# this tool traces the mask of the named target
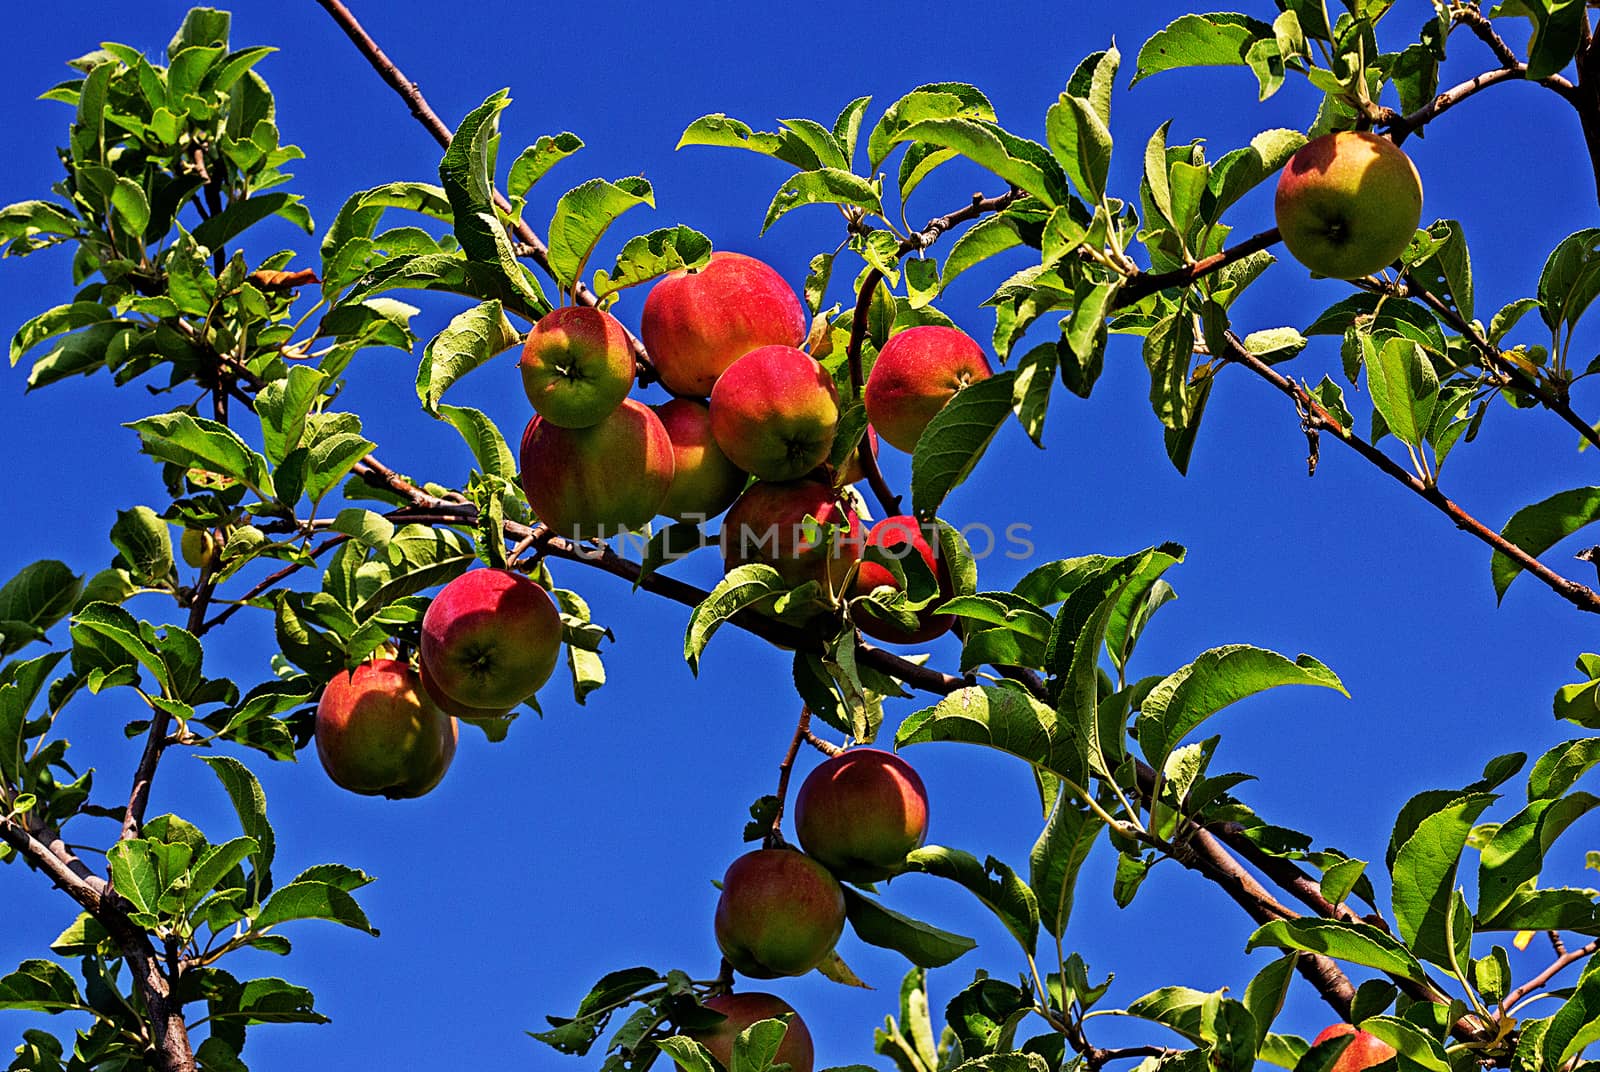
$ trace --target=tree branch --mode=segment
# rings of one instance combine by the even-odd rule
[[[1136,303],[1149,295],[1171,288],[1187,286],[1229,265],[1268,248],[1279,241],[1281,237],[1277,227],[1253,236],[1234,246],[1180,268],[1160,273],[1141,272],[1131,276],[1118,292],[1113,302],[1113,309],[1120,309]]]
[[[1559,574],[1467,513],[1433,486],[1424,483],[1381,451],[1346,428],[1301,387],[1249,352],[1233,333],[1228,332],[1228,352],[1220,356],[1226,361],[1244,366],[1293,399],[1303,415],[1302,419],[1308,428],[1331,431],[1343,443],[1387,475],[1410,490],[1451,519],[1456,526],[1512,560],[1578,609],[1592,613],[1600,613],[1600,593]]]
[[[1546,968],[1512,991],[1503,999],[1499,1006],[1499,1011],[1503,1017],[1521,1001],[1535,991],[1543,987],[1568,966],[1592,955],[1600,948],[1600,942],[1592,941],[1581,948],[1562,954]]]

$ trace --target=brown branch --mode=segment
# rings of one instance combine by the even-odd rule
[[[1440,492],[1437,487],[1425,483],[1374,446],[1347,429],[1301,387],[1249,352],[1234,334],[1228,332],[1228,352],[1221,356],[1224,360],[1246,367],[1294,400],[1307,426],[1333,432],[1339,440],[1380,470],[1446,515],[1461,529],[1517,563],[1521,569],[1536,577],[1558,595],[1583,611],[1600,614],[1600,593],[1555,572],[1528,553],[1476,519]]]
[[[203,628],[206,632],[223,624],[243,607],[248,605],[248,601],[266,591],[304,567],[306,563],[296,562],[288,565],[267,576],[235,600],[214,618],[204,623]],[[315,559],[330,549],[348,540],[348,536],[341,534],[328,539],[310,552],[311,559]]]
[[[776,848],[782,846],[781,824],[785,811],[792,771],[802,743],[808,735],[812,716],[808,706],[802,706],[792,739],[779,766],[779,777],[776,792],[777,803],[768,834],[764,840],[764,848]]]
[[[822,738],[808,728],[804,735],[807,743],[827,757],[833,757],[842,754],[845,749]]]
[[[1581,948],[1564,953],[1543,970],[1509,993],[1498,1006],[1501,1016],[1505,1015],[1519,1002],[1535,991],[1546,985],[1558,974],[1568,966],[1593,954],[1600,948],[1600,941],[1591,941]]]
[[[1187,286],[1206,276],[1255,253],[1267,249],[1281,239],[1277,227],[1253,236],[1234,246],[1180,268],[1160,273],[1139,272],[1131,276],[1118,292],[1113,302],[1113,309],[1120,309],[1136,303],[1149,295],[1171,288]]]

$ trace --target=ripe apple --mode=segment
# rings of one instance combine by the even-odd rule
[[[1290,253],[1313,273],[1347,280],[1377,272],[1401,256],[1421,219],[1422,189],[1419,174],[1408,156],[1390,140],[1364,131],[1341,131],[1315,138],[1295,153],[1282,170],[1276,192],[1275,211],[1278,228]]]
[[[635,380],[635,362],[624,327],[604,310],[572,305],[552,310],[533,327],[525,341],[519,365],[525,390],[536,412],[558,427],[583,428],[594,425],[614,410],[628,394]]]
[[[1395,1056],[1396,1050],[1372,1034],[1360,1030],[1348,1023],[1339,1023],[1328,1026],[1313,1039],[1313,1046],[1344,1035],[1353,1035],[1352,1040],[1328,1072],[1357,1072],[1377,1065]]]
[[[868,376],[863,399],[869,420],[883,439],[902,451],[911,453],[926,426],[960,389],[990,377],[993,373],[982,347],[958,329],[926,324],[904,330],[888,338]]]
[[[841,886],[821,863],[798,851],[787,848],[753,850],[732,862],[725,875],[714,919],[715,936],[722,953],[736,970],[755,978],[802,975],[819,965],[828,955],[842,932],[846,914]]]
[[[543,587],[519,573],[501,569],[472,570],[446,584],[426,610],[421,627],[420,661],[429,683],[457,704],[484,712],[508,710],[534,694],[547,681],[558,660],[564,628],[557,607]]]
[[[928,803],[924,785],[912,767],[894,753],[868,748],[852,748],[821,763],[803,782],[795,801],[795,825],[801,846],[839,879],[854,882],[873,882],[896,875],[906,855],[923,844],[927,833]]]
[[[940,592],[939,603],[955,594],[947,562],[927,539],[928,533],[914,516],[901,515],[880,521],[867,533],[866,546],[883,548],[891,556],[903,561],[914,549],[938,581]],[[896,624],[874,616],[869,610],[861,609],[855,623],[865,633],[880,640],[900,644],[921,644],[941,636],[954,625],[954,616],[934,612],[938,602],[917,612],[918,628],[908,631]],[[898,589],[899,585],[893,574],[881,564],[864,559],[858,567],[853,587],[853,595],[864,595],[879,587],[886,586]]]
[[[385,659],[362,664],[353,672],[337,674],[326,686],[317,706],[314,731],[317,754],[330,778],[340,787],[364,795],[382,795],[392,799],[418,797],[432,790],[441,780],[455,754],[458,735],[457,721],[440,710],[423,691],[418,675],[406,663]]]
[[[731,462],[716,444],[711,428],[709,408],[701,402],[680,397],[653,408],[670,438],[674,455],[674,476],[666,499],[659,510],[662,515],[678,520],[690,519],[702,521],[719,515],[736,499],[746,482],[746,474]]]
[[[779,481],[801,478],[829,458],[840,415],[838,393],[827,370],[803,351],[790,346],[774,345],[755,349],[736,360],[718,379],[712,391],[710,408],[712,432],[723,453],[737,466],[761,479]]]
[[[527,426],[520,446],[521,484],[536,515],[560,536],[576,539],[605,538],[626,529],[638,529],[657,514],[668,493],[674,474],[673,446],[664,426],[652,410],[636,400],[628,399],[594,426],[581,429],[560,428],[537,415]]]
[[[785,1035],[773,1058],[773,1063],[787,1063],[793,1072],[812,1072],[814,1065],[814,1046],[808,1028],[792,1007],[776,995],[758,992],[742,992],[717,996],[702,1002],[706,1008],[722,1014],[727,1018],[712,1028],[685,1032],[688,1036],[701,1044],[719,1061],[724,1069],[731,1068],[734,1044],[738,1035],[753,1024],[762,1020],[790,1017]]]
[[[759,260],[736,253],[715,252],[702,269],[673,271],[656,283],[644,301],[639,332],[663,385],[674,394],[706,398],[721,373],[744,354],[766,345],[800,346],[808,334],[806,314],[795,292],[774,269]]]
[[[814,579],[827,591],[838,591],[861,554],[863,543],[861,522],[855,512],[842,502],[826,482],[810,479],[786,483],[758,482],[750,486],[728,511],[721,528],[721,546],[725,571],[754,561],[773,566],[791,588]]]

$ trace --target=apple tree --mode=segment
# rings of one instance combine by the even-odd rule
[[[779,763],[775,791],[753,801],[696,964],[637,964],[626,948],[570,966],[576,1000],[530,1026],[532,1060],[602,1068],[812,1072],[815,1036],[860,1036],[861,1062],[912,1072],[1288,1069],[1575,1072],[1600,1032],[1597,891],[1540,881],[1560,836],[1600,802],[1578,785],[1600,761],[1596,737],[1577,736],[1530,758],[1497,741],[1467,785],[1420,786],[1363,857],[1259,814],[1240,773],[1214,770],[1212,715],[1278,686],[1346,687],[1318,658],[1204,637],[1181,666],[1134,658],[1186,552],[1174,542],[1090,554],[1046,540],[1020,581],[1000,587],[949,502],[964,482],[1001,478],[985,451],[1011,421],[1037,443],[1071,397],[1091,398],[1116,347],[1142,355],[1154,421],[1127,434],[1157,437],[1173,467],[1187,472],[1218,382],[1262,380],[1298,419],[1314,473],[1324,444],[1448,523],[1488,548],[1493,591],[1542,584],[1555,610],[1600,613],[1600,596],[1546,553],[1600,516],[1593,486],[1535,497],[1492,524],[1441,477],[1445,462],[1515,410],[1600,448],[1575,388],[1590,375],[1577,325],[1600,291],[1600,231],[1572,232],[1502,309],[1478,309],[1464,227],[1428,216],[1406,146],[1475,95],[1524,82],[1568,105],[1600,187],[1600,62],[1587,5],[1563,0],[1433,3],[1414,34],[1383,0],[1253,2],[1251,13],[1186,12],[1125,56],[1112,44],[1068,66],[1064,89],[1022,127],[1005,126],[980,87],[940,81],[814,118],[686,117],[679,146],[761,154],[784,172],[757,231],[795,212],[837,212],[839,229],[795,281],[752,254],[717,249],[693,220],[632,235],[625,216],[656,197],[640,175],[556,183],[583,141],[557,131],[514,153],[501,144],[502,90],[448,126],[339,0],[319,2],[442,150],[436,183],[376,172],[319,228],[286,170],[301,154],[279,130],[266,47],[234,47],[227,12],[195,8],[160,54],[108,41],[44,96],[65,107],[58,183],[0,211],[4,255],[62,252],[60,290],[11,339],[31,389],[108,376],[145,410],[104,442],[140,451],[159,475],[160,499],[121,503],[103,567],[43,557],[0,585],[0,850],[9,882],[52,884],[77,914],[59,938],[0,977],[0,1006],[27,1019],[11,1069],[243,1070],[257,1028],[324,1019],[309,988],[251,969],[311,919],[371,932],[359,860],[273,874],[278,842],[315,833],[272,821],[258,772],[302,757],[301,774],[424,809],[458,753],[538,731],[518,713],[604,701],[607,658],[701,661],[720,633],[739,629],[783,651],[790,673],[768,684],[797,716]],[[1259,970],[1215,992],[1171,984],[1127,994],[1075,950],[1076,878],[1093,853],[1114,857],[1113,901],[1125,907],[1164,860],[1209,882],[1253,922]],[[909,747],[931,741],[1002,752],[1032,777],[1043,818],[1032,848],[929,844],[929,796]],[[1257,81],[1262,102],[1292,81],[1314,89],[1316,108],[1224,152],[1114,122],[1115,102],[1190,66]],[[404,354],[420,421],[453,428],[470,462],[403,473],[345,397],[373,370],[367,350]],[[904,958],[882,1029],[806,1018],[781,981],[815,971],[845,987],[865,983],[845,959],[864,944]],[[203,762],[234,813],[221,828],[151,809],[158,772],[184,754]],[[585,594],[615,582],[682,607],[683,635],[614,638]],[[910,873],[946,882],[1010,944],[976,953],[960,919],[916,919],[889,880]],[[125,721],[134,777],[110,788],[73,757],[68,740],[92,719]],[[1236,322],[1235,300],[1313,271],[1343,288],[1328,308],[1281,307],[1281,322]],[[914,227],[907,200],[943,167],[972,166],[987,187]],[[1600,729],[1600,656],[1574,651],[1582,679],[1556,693],[1556,717]],[[528,394],[524,428],[448,398],[466,377]],[[1273,1027],[1293,989],[1317,995],[1338,1025],[1311,1040]],[[207,658],[223,634],[251,628],[271,648],[240,681]],[[986,310],[952,312],[947,289],[968,271],[994,275]],[[1336,341],[1340,378],[1299,374],[1319,335]],[[1262,229],[1238,210],[1251,191],[1276,187],[1276,227]],[[274,219],[304,231],[300,247],[262,255],[257,235]],[[423,341],[410,300],[448,303],[449,322]],[[1454,85],[1440,78],[1447,47],[1483,65]],[[1544,933],[1552,958],[1529,970],[1510,954]],[[1142,162],[1127,189],[1113,182],[1112,153]],[[960,988],[934,1008],[930,972]],[[721,557],[707,586],[684,577]]]

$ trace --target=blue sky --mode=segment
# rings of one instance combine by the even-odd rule
[[[686,611],[599,574],[557,565],[557,580],[580,590],[618,639],[606,654],[610,683],[578,708],[558,680],[498,747],[469,729],[447,780],[428,798],[398,803],[354,797],[332,787],[314,761],[258,768],[279,833],[280,872],[338,859],[380,877],[361,897],[383,938],[311,923],[293,931],[295,956],[232,966],[311,986],[332,1025],[255,1029],[244,1057],[260,1069],[338,1061],[342,1067],[584,1067],[525,1038],[546,1013],[569,1013],[600,973],[638,963],[713,975],[712,882],[738,853],[747,804],[770,790],[797,711],[786,656],[731,630],[717,636],[695,680],[679,657]],[[1220,378],[1186,479],[1166,462],[1136,344],[1116,339],[1092,401],[1056,393],[1041,453],[1011,424],[944,511],[956,523],[1030,524],[1036,558],[984,560],[980,588],[1005,588],[1043,559],[1180,541],[1190,557],[1168,576],[1182,597],[1160,613],[1135,658],[1136,673],[1167,672],[1216,644],[1243,642],[1318,657],[1340,674],[1353,696],[1289,689],[1227,711],[1217,768],[1255,772],[1240,794],[1266,816],[1371,861],[1376,880],[1394,813],[1413,792],[1471,782],[1489,756],[1518,749],[1535,754],[1568,735],[1550,716],[1550,696],[1591,641],[1593,623],[1527,579],[1495,607],[1486,549],[1326,438],[1317,477],[1306,479],[1304,439],[1287,401],[1241,369]],[[990,96],[1004,125],[1031,138],[1080,57],[1116,41],[1125,57],[1113,108],[1112,190],[1134,196],[1146,137],[1170,117],[1172,144],[1203,136],[1213,159],[1268,127],[1308,127],[1317,101],[1297,81],[1263,104],[1246,69],[1167,73],[1125,90],[1139,43],[1186,6],[1065,3],[1028,10],[945,4],[809,4],[779,19],[761,5],[713,3],[593,10],[580,5],[435,5],[392,0],[355,5],[369,29],[450,124],[505,85],[504,160],[542,134],[573,130],[589,147],[545,180],[528,215],[539,228],[561,190],[593,176],[647,175],[659,206],[624,218],[616,237],[681,222],[770,263],[798,286],[810,256],[841,241],[838,216],[824,207],[793,212],[758,239],[760,219],[787,166],[754,155],[672,145],[693,118],[720,110],[767,130],[783,117],[831,118],[854,96],[874,95],[868,120],[924,81],[972,81]],[[1551,93],[1513,83],[1480,93],[1408,145],[1426,184],[1424,219],[1459,218],[1473,247],[1480,316],[1532,291],[1549,248],[1595,218],[1595,196],[1574,117]],[[44,556],[93,572],[113,554],[105,537],[117,510],[162,501],[158,472],[121,425],[171,403],[99,376],[26,396],[21,367],[0,379],[0,441],[10,467],[12,520],[0,545],[0,578]],[[323,227],[350,192],[397,179],[435,180],[439,151],[315,5],[248,3],[235,10],[234,43],[280,46],[260,68],[276,91],[282,136],[307,151],[294,183]],[[1112,856],[1103,844],[1084,872],[1069,941],[1098,974],[1117,972],[1116,1005],[1165,983],[1241,989],[1267,956],[1242,954],[1250,922],[1202,879],[1163,863],[1128,910],[1109,899]],[[12,45],[0,74],[0,122],[9,134],[0,204],[45,195],[69,114],[35,96],[70,73],[60,63],[110,38],[159,54],[186,6],[85,1],[58,12],[29,4],[8,14]],[[1519,506],[1592,481],[1594,462],[1553,419],[1502,408],[1445,469],[1445,491],[1496,529]],[[934,744],[907,751],[932,795],[932,840],[1024,865],[1041,816],[1024,766],[976,749]],[[392,467],[447,484],[464,481],[470,460],[453,431],[420,413],[411,387],[416,365],[394,350],[359,357],[344,399]],[[840,952],[874,991],[848,991],[815,976],[773,984],[810,1022],[821,1067],[874,1059],[871,1030],[891,1011],[904,962],[846,936]],[[911,876],[889,886],[889,905],[981,940],[980,949],[931,977],[936,1009],[983,967],[1004,978],[1023,970],[1006,937],[962,891]],[[16,866],[0,875],[0,967],[36,954],[74,916],[65,898]],[[1237,327],[1304,326],[1349,289],[1283,262],[1234,307]],[[75,757],[97,768],[98,798],[120,799],[136,754],[120,735],[127,701],[111,694],[69,708]],[[219,838],[234,832],[226,800],[202,765],[180,751],[163,763],[151,811],[176,810]],[[71,294],[66,258],[44,255],[0,265],[0,326],[6,331]],[[243,614],[208,646],[208,670],[251,683],[267,675],[271,621]],[[460,383],[450,401],[483,407],[513,436],[529,416],[508,355]],[[909,214],[915,224],[1002,184],[958,163],[919,189]],[[955,285],[940,305],[979,340],[993,324],[978,303],[1019,260]],[[1487,50],[1464,34],[1452,41],[1446,85],[1495,65]],[[1311,1034],[1331,1018],[1308,991],[1296,990],[1280,1027]],[[1272,226],[1269,185],[1230,211],[1240,237]],[[1338,370],[1337,345],[1320,340],[1289,368],[1308,383]],[[1429,4],[1402,0],[1381,28],[1395,48],[1430,14]],[[1586,827],[1564,841],[1551,877],[1580,882]],[[292,245],[314,267],[315,241],[284,226],[260,239],[260,253]],[[416,326],[426,339],[462,306],[430,298]],[[714,583],[714,555],[678,566],[686,580]],[[904,487],[909,459],[885,449],[889,480]],[[1580,535],[1548,560],[1587,581],[1567,554],[1588,542]],[[643,294],[628,294],[616,311],[635,326]],[[23,1016],[0,1016],[0,1040],[21,1034]],[[954,667],[955,641],[935,644],[934,663]],[[1575,395],[1580,413],[1600,408],[1587,383]],[[145,601],[133,610],[156,621],[171,608]],[[924,704],[893,703],[889,726]],[[1513,962],[1523,975],[1544,963],[1532,953]],[[1125,1037],[1169,1043],[1154,1026]],[[80,840],[105,836],[86,818]]]

